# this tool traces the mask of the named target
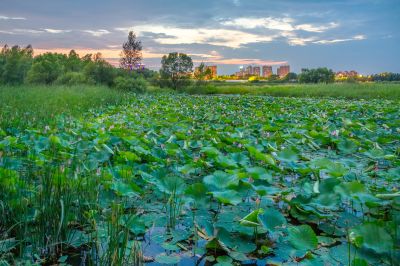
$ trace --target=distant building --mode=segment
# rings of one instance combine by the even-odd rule
[[[351,77],[355,78],[359,76],[359,73],[356,71],[353,70],[349,71],[340,71],[336,73],[336,78],[338,79],[347,78],[351,78]]]
[[[241,78],[240,79],[245,77],[245,71],[243,66],[241,66],[239,71],[235,73],[235,75],[237,78]]]
[[[261,70],[259,66],[255,66],[254,68],[253,66],[253,75],[256,76],[260,76],[261,74]]]
[[[286,75],[290,73],[290,66],[288,65],[282,65],[284,66],[280,66],[277,70],[277,73],[280,78],[282,78],[286,76]]]
[[[249,75],[253,75],[253,67],[252,66],[248,66],[246,69],[245,74],[251,76]]]
[[[263,66],[262,71],[262,76],[265,77],[269,77],[273,74],[272,67],[273,66]]]
[[[217,73],[217,66],[215,65],[213,66],[207,66],[206,70],[207,69],[210,69],[212,78],[217,78],[218,74]]]

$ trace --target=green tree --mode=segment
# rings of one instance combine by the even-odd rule
[[[80,72],[82,69],[82,62],[79,56],[75,51],[76,50],[71,50],[65,63],[64,70],[67,72]]]
[[[287,82],[297,82],[298,76],[296,73],[291,72],[289,73],[284,77],[283,76],[282,81]]]
[[[124,69],[129,70],[137,69],[140,64],[142,60],[142,46],[141,41],[137,40],[136,34],[132,31],[130,31],[128,37],[128,41],[124,43],[123,44],[123,50],[121,56],[120,63],[120,67]]]
[[[0,54],[0,82],[7,84],[19,84],[23,83],[28,71],[31,66],[33,58],[33,48],[29,45],[25,48],[21,48],[18,46],[14,46],[10,49],[6,44],[2,50]]]
[[[189,78],[193,70],[193,62],[191,58],[187,55],[182,53],[178,53],[174,52],[176,53],[171,53],[167,56],[163,56],[161,63],[162,64],[160,72],[161,78],[165,80],[169,81],[173,89],[177,90],[181,88],[189,83]]]
[[[30,83],[51,84],[58,79],[58,77],[62,75],[64,71],[64,67],[63,64],[67,61],[67,56],[63,54],[51,53],[46,53],[39,56],[35,57],[34,61],[27,75],[27,82]]]
[[[302,69],[302,73],[300,74],[298,78],[300,83],[333,83],[335,80],[335,73],[331,70],[327,68],[318,68],[316,69]]]
[[[93,56],[93,60],[87,63],[83,71],[88,81],[92,83],[98,84],[102,84],[110,86],[114,83],[113,82],[115,75],[114,67],[102,58],[101,54],[99,53],[98,53]]]

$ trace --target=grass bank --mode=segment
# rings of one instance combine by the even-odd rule
[[[274,85],[252,84],[236,84],[222,83],[209,87],[203,91],[197,90],[196,93],[213,94],[239,94],[243,95],[247,94],[256,95],[267,95],[277,97],[304,97],[321,98],[328,97],[354,99],[400,99],[400,84],[380,83],[366,83],[320,84],[296,84]]]
[[[19,87],[7,86],[0,86],[0,128],[12,130],[14,129],[33,128],[55,124],[57,115],[63,115],[67,117],[80,115],[94,108],[98,109],[104,107],[121,103],[126,102],[128,98],[126,93],[123,93],[104,86],[91,86],[83,85],[70,87],[62,86],[35,86],[28,85]]]

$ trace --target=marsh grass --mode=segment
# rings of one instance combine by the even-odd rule
[[[10,86],[0,86],[0,135],[2,130],[13,131],[28,128],[35,128],[55,125],[57,122],[56,117],[61,115],[67,118],[73,116],[80,116],[92,109],[96,108],[96,112],[103,107],[124,103],[129,99],[128,94],[111,89],[107,87],[99,86],[90,86],[84,85],[68,87],[66,86],[30,86],[29,85],[16,87]]]
[[[400,99],[400,84],[396,83],[346,83],[324,84],[297,84],[277,85],[249,84],[245,83],[237,84],[222,83],[214,86],[214,87],[211,91],[209,87],[203,94],[229,94],[252,95],[267,95],[277,97],[287,97],[322,98],[327,97],[353,99]]]

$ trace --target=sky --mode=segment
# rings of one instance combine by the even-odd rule
[[[145,64],[152,69],[159,69],[162,55],[172,52],[188,53],[193,59],[195,65],[201,62],[218,65],[218,74],[231,74],[238,70],[240,66],[252,65],[273,65],[275,72],[278,65],[289,64],[293,72],[300,72],[302,68],[328,67],[335,71],[348,70],[355,70],[363,74],[381,73],[385,71],[400,72],[400,0],[273,0],[111,0],[0,0],[0,45],[32,45],[37,55],[48,51],[66,53],[73,48],[81,55],[99,52],[110,62],[117,63],[123,42],[127,40],[128,31],[132,30],[136,32],[144,47],[143,55]]]

